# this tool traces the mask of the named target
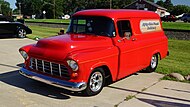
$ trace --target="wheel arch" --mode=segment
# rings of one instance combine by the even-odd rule
[[[154,51],[151,55],[150,60],[152,56],[156,54],[158,57],[158,59],[162,60],[160,59],[162,59],[161,54],[159,50]]]
[[[20,24],[18,25],[17,26],[17,30],[16,28],[15,35],[20,29],[24,29],[25,30],[27,34],[32,34],[32,30],[26,26],[21,24]]]
[[[101,64],[93,65],[95,66],[91,67],[91,71],[89,75],[96,69],[99,68],[103,69],[105,76],[105,85],[107,85],[113,82],[113,77],[111,72],[109,66],[104,63],[105,64]],[[88,78],[89,78],[89,77],[88,76]]]

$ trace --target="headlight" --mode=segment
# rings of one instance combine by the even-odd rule
[[[78,69],[78,64],[73,60],[67,60],[67,62],[70,67],[73,71],[77,71]]]
[[[28,54],[24,51],[20,51],[20,53],[25,60],[29,59],[28,58]]]

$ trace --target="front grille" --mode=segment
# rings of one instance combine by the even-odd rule
[[[41,72],[49,74],[56,76],[57,76],[69,79],[70,77],[68,70],[64,65],[59,64],[52,62],[47,61],[33,58],[31,58],[30,61],[30,68],[35,70]]]

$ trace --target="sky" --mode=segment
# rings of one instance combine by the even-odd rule
[[[190,6],[190,0],[171,0],[174,5],[186,5]],[[15,9],[17,7],[15,6],[16,0],[4,0],[10,3],[12,9]],[[157,1],[159,0],[154,0]],[[166,0],[162,0],[164,1]]]

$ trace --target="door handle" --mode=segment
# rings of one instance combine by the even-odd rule
[[[123,40],[118,40],[118,42],[121,42]]]
[[[137,39],[138,38],[133,38],[132,41],[136,41]]]
[[[131,39],[127,37],[123,37],[122,39],[118,40],[118,42],[124,41],[126,39],[127,40]]]

